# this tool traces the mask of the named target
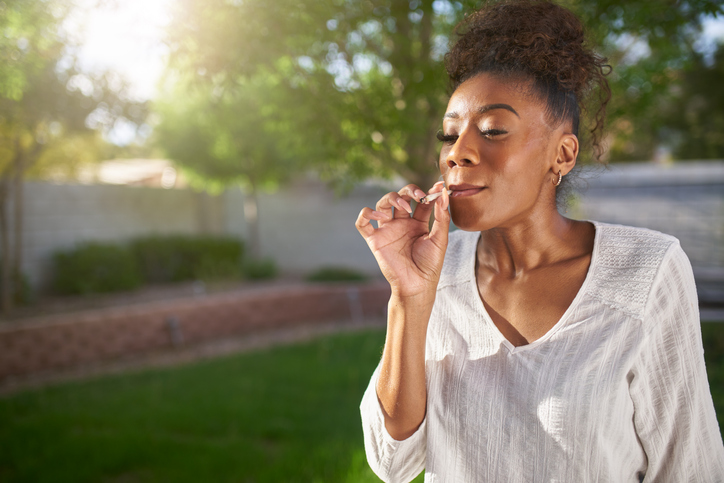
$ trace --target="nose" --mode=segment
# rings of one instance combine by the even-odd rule
[[[445,161],[449,168],[458,167],[473,166],[479,164],[480,160],[480,152],[477,145],[480,141],[480,135],[473,129],[465,129],[460,134],[454,144],[448,152]]]

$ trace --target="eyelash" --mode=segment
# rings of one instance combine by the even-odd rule
[[[445,135],[441,130],[438,131],[436,136],[439,141],[449,144],[453,144],[457,140],[459,136],[455,135]],[[495,129],[488,129],[480,132],[484,136],[495,136],[508,133],[506,131]]]

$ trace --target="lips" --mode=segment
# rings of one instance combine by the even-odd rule
[[[461,197],[472,196],[479,193],[483,191],[486,187],[464,183],[462,184],[457,184],[449,185],[448,189],[452,190],[452,194],[450,196],[454,198]]]

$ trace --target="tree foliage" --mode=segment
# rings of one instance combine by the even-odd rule
[[[272,80],[268,78],[263,90],[257,83],[244,81],[233,89],[185,80],[176,82],[171,88],[169,95],[156,103],[156,110],[161,119],[155,130],[156,139],[170,157],[189,173],[193,181],[201,188],[219,192],[229,185],[241,184],[250,185],[256,188],[269,187],[285,177],[289,173],[291,157],[285,149],[285,139],[275,139],[272,134],[282,120],[274,116],[273,105],[266,96]]]
[[[10,170],[18,168],[13,162],[20,160],[23,173],[55,142],[64,142],[69,135],[95,130],[108,132],[121,117],[140,123],[146,115],[146,106],[129,98],[124,80],[118,75],[110,72],[90,73],[81,71],[72,55],[68,39],[62,34],[61,23],[74,6],[72,0],[7,0],[0,3],[0,27],[4,27],[4,35],[0,35],[0,53],[8,62],[0,63],[0,134],[5,148],[0,155],[0,176],[6,176]]]
[[[609,159],[616,161],[651,159],[658,145],[668,144],[669,122],[664,113],[670,102],[683,72],[690,68],[696,56],[694,45],[700,34],[702,17],[724,14],[721,0],[660,1],[640,0],[569,0],[568,5],[582,17],[594,42],[608,59],[613,68],[610,78],[612,97],[608,108],[609,126]]]
[[[306,140],[306,146],[314,146],[314,156],[309,156],[302,142],[295,143],[317,166],[328,179],[354,180],[373,175],[401,174],[420,183],[433,175],[435,151],[434,136],[446,98],[445,82],[441,72],[441,62],[447,34],[464,6],[438,2],[442,9],[435,13],[432,1],[418,2],[282,1],[265,3],[260,1],[230,2],[219,0],[200,2],[186,0],[180,2],[171,39],[174,59],[191,65],[202,78],[233,83],[237,78],[252,77],[261,70],[274,70],[282,75],[299,116],[296,129],[288,134]]]
[[[262,72],[274,72],[282,76],[283,86],[288,90],[300,117],[296,127],[285,135],[302,138],[315,147],[315,156],[307,156],[302,142],[296,142],[302,155],[313,161],[326,178],[352,182],[370,176],[389,176],[396,174],[421,185],[431,182],[435,177],[436,144],[434,140],[447,99],[446,78],[442,62],[453,27],[478,2],[439,0],[334,0],[322,2],[307,0],[265,2],[261,0],[180,0],[169,36],[173,63],[184,66],[200,82],[233,86]],[[662,120],[658,113],[663,100],[670,96],[669,85],[692,59],[692,45],[700,29],[702,15],[723,13],[720,0],[657,1],[641,0],[564,0],[564,4],[579,14],[589,30],[593,44],[614,66],[611,82],[614,96],[609,109],[612,158],[648,157],[661,138]],[[275,102],[281,112],[289,105]]]
[[[8,0],[0,3],[0,40],[0,98],[6,98],[16,100],[21,99],[31,78],[43,67],[46,58],[56,55],[59,45],[53,40],[56,36],[58,26],[57,17],[63,16],[62,5],[58,5],[55,11],[44,2],[29,0]]]
[[[74,6],[72,0],[5,0],[0,3],[0,97],[0,244],[2,250],[0,308],[6,311],[12,304],[12,293],[21,286],[23,210],[23,182],[29,171],[43,167],[50,169],[69,159],[62,154],[98,148],[99,138],[90,134],[92,130],[107,131],[121,118],[139,122],[145,117],[146,107],[129,98],[125,84],[119,76],[109,73],[84,73],[79,69],[61,29],[64,18]],[[14,235],[12,246],[9,238],[10,220],[8,206],[11,196],[13,201],[12,227]]]
[[[260,189],[270,189],[287,179],[304,164],[294,157],[299,153],[288,144],[293,137],[281,135],[299,127],[289,125],[292,120],[288,114],[295,110],[293,106],[282,115],[276,103],[282,100],[283,92],[272,101],[270,97],[279,83],[279,76],[258,74],[248,78],[239,78],[232,82],[206,83],[197,81],[180,71],[169,84],[168,95],[158,101],[155,107],[161,118],[155,130],[156,143],[179,165],[197,188],[219,193],[229,186],[244,185],[249,195],[245,205],[248,222],[251,226],[250,254],[257,258],[260,252],[257,217],[257,195]]]
[[[700,55],[695,57],[693,64],[690,68],[680,74],[681,79],[672,93],[672,100],[665,111],[663,135],[667,136],[670,146],[674,151],[674,155],[681,159],[724,159],[724,89],[724,44],[720,44],[713,57],[713,61],[709,63]]]

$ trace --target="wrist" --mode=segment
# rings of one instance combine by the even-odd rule
[[[401,293],[393,289],[389,300],[388,307],[390,311],[401,311],[413,313],[424,312],[422,313],[430,312],[434,303],[436,294],[436,290],[427,290],[420,292],[411,294],[409,293]]]
[[[423,300],[429,299],[434,300],[437,291],[438,279],[428,281],[422,281],[412,284],[403,282],[400,280],[390,281],[391,292],[392,296],[402,302],[409,301],[413,303],[418,303]]]
[[[434,301],[436,294],[436,289],[426,289],[415,292],[397,290],[393,287],[391,291],[391,295],[390,299],[402,304],[418,304],[427,301]]]

